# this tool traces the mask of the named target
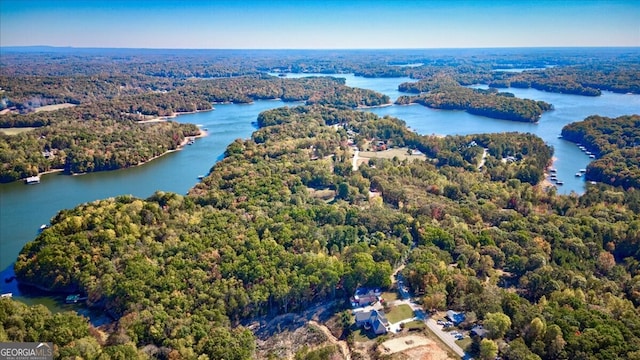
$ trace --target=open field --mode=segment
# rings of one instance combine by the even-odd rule
[[[380,158],[391,159],[395,157],[401,160],[408,159],[410,160],[415,159],[425,160],[426,156],[423,154],[408,155],[408,147],[404,147],[400,148],[394,148],[386,150],[380,151],[359,151],[359,157],[367,160],[370,158]]]
[[[326,201],[328,201],[332,200],[335,196],[335,191],[330,189],[321,189],[307,188],[307,190],[312,197]]]
[[[53,111],[65,108],[73,107],[77,106],[76,105],[69,103],[64,103],[62,104],[48,105],[39,107],[34,110],[34,112]]]
[[[22,127],[18,128],[0,128],[0,133],[2,133],[6,135],[15,135],[33,130],[36,127]]]

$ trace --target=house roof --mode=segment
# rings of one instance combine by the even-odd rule
[[[355,321],[358,322],[368,321],[371,317],[371,312],[369,311],[361,311],[355,313]]]
[[[354,302],[360,305],[372,303],[374,303],[379,299],[373,294],[367,294],[363,295],[357,295],[353,297],[353,302]]]
[[[485,329],[484,329],[482,325],[476,325],[470,330],[470,334],[473,335],[479,336],[480,337],[484,337],[487,335],[488,331]]]
[[[374,321],[377,320],[378,320],[384,324],[385,326],[388,325],[388,321],[386,317],[383,314],[376,310],[373,310],[372,313],[372,317],[376,316],[375,317]]]
[[[447,318],[456,324],[464,321],[465,320],[465,316],[464,313],[456,312],[452,310],[448,310],[446,314]]]
[[[377,334],[382,333],[386,333],[387,331],[387,329],[385,325],[381,320],[382,319],[378,318],[372,323],[372,327],[375,333]]]

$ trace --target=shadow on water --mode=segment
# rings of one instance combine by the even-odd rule
[[[17,300],[29,306],[42,305],[54,314],[67,311],[73,311],[89,319],[93,326],[100,326],[112,323],[115,320],[105,312],[95,308],[90,308],[80,303],[74,304],[66,304],[65,301],[67,294],[63,293],[49,292],[35,287],[20,283],[15,277],[14,264],[12,264],[0,272],[0,279],[2,279],[0,285],[0,294],[6,294],[10,293],[13,299]]]

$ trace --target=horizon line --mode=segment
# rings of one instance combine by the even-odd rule
[[[392,48],[394,47],[380,48],[199,48],[145,47],[118,47],[96,46],[69,46],[47,45],[0,45],[0,49],[19,48],[40,48],[63,49],[88,50],[104,49],[141,50],[235,50],[239,51],[243,50],[248,51],[299,51],[303,50],[312,51],[337,51],[344,50],[348,51],[361,50],[365,51],[380,50],[471,50],[494,49],[640,49],[640,45],[594,45],[590,46],[566,45],[532,46],[504,46],[474,47],[404,47]]]

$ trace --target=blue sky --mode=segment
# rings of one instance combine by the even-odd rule
[[[392,1],[333,1],[279,1],[217,1],[131,0],[127,1],[57,0],[42,1],[26,0],[0,0],[0,46],[39,45],[89,47],[262,49],[429,48],[578,46],[640,46],[640,1],[598,0],[444,1],[436,0]]]

